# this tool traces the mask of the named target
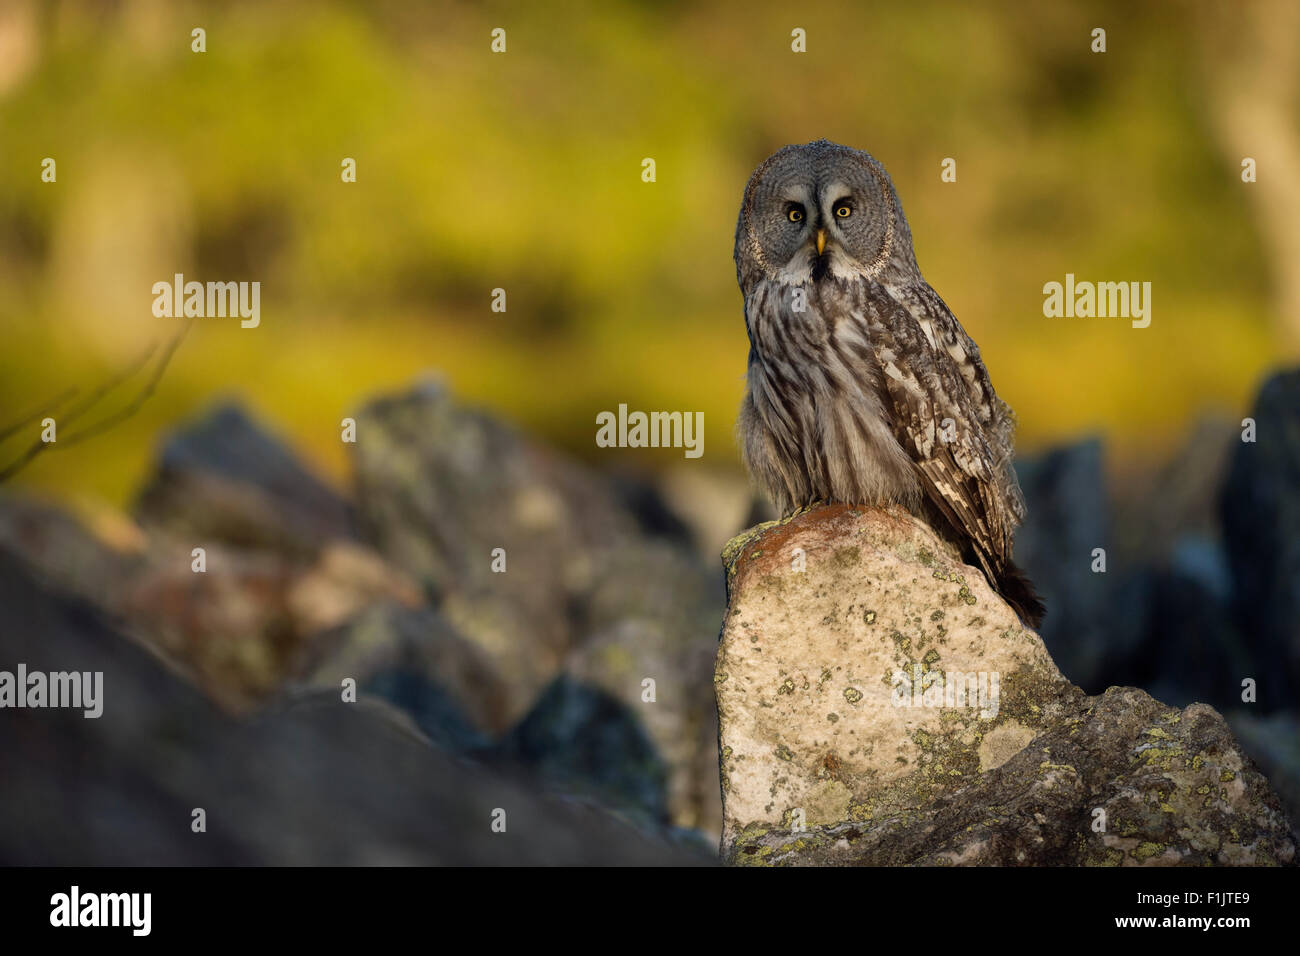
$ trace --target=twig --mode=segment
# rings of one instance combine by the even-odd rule
[[[193,324],[192,318],[173,338],[158,361],[152,374],[139,393],[121,410],[58,441],[52,442],[36,441],[0,470],[0,484],[5,483],[24,468],[41,453],[51,447],[65,447],[91,438],[135,414],[153,394],[173,356]],[[70,410],[62,419],[65,428],[77,420],[111,392],[136,374],[146,366],[157,350],[156,342],[144,354],[122,372],[106,381]],[[39,412],[17,424],[18,429],[40,416]],[[52,407],[56,408],[71,396],[68,392]]]
[[[9,425],[0,427],[0,444],[32,422],[43,418],[54,412],[79,392],[79,388],[73,387],[40,406],[34,411],[21,417]]]
[[[169,343],[150,378],[135,399],[122,409],[93,425],[86,427],[62,440],[64,446],[83,441],[100,433],[132,416],[153,394],[179,345],[193,323],[193,318]]]

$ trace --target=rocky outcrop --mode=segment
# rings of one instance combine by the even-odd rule
[[[137,520],[146,528],[160,528],[173,535],[202,542],[220,542],[229,546],[258,548],[292,556],[311,557],[329,540],[354,537],[351,507],[302,465],[287,447],[260,427],[236,405],[223,404],[175,433],[163,444],[155,472],[139,496],[135,508]]]
[[[600,566],[600,551],[634,534],[635,524],[618,505],[611,492],[589,474],[545,449],[531,445],[498,421],[458,406],[438,385],[430,384],[410,393],[372,403],[358,417],[355,459],[363,532],[391,562],[410,572],[437,602],[453,625],[482,646],[514,688],[514,717],[522,716],[541,689],[556,675],[567,653],[577,645],[574,609],[581,605]]]
[[[438,749],[560,794],[588,798],[652,822],[699,829],[715,840],[721,829],[712,662],[723,597],[721,574],[689,546],[683,524],[673,522],[651,489],[613,480],[543,447],[431,385],[370,403],[357,417],[353,494],[332,490],[272,434],[234,406],[220,406],[169,437],[132,516],[96,517],[93,527],[50,507],[0,495],[0,553],[9,553],[54,592],[86,601],[122,632],[148,646],[230,715],[251,716],[306,693],[337,693],[344,678],[355,680],[360,702],[389,705]],[[193,569],[195,547],[206,551],[202,574]]]
[[[303,651],[293,666],[294,684],[317,689],[338,689],[344,679],[354,679],[362,695],[382,698],[407,713],[425,735],[441,747],[457,753],[484,749],[494,736],[508,729],[509,692],[482,651],[455,631],[435,610],[386,603],[373,605],[341,625],[317,636]]]
[[[1107,495],[1101,441],[1092,439],[1049,450],[1039,457],[1017,460],[1016,468],[1031,519],[1016,533],[1016,561],[1025,569],[1051,611],[1043,621],[1041,637],[1064,674],[1087,689],[1096,689],[1106,671],[1122,670],[1144,623],[1142,610],[1109,621],[1091,612],[1097,606],[1134,605],[1126,591],[1134,585],[1113,565],[1105,575],[1092,572],[1093,550],[1101,547],[1113,552],[1111,504]]]
[[[529,714],[502,740],[495,757],[526,769],[567,793],[588,796],[605,805],[647,821],[666,823],[670,818],[666,796],[667,767],[634,712],[603,691],[582,684],[567,675],[560,676],[543,693]]]
[[[1255,422],[1254,441],[1237,441],[1222,496],[1224,536],[1234,583],[1234,606],[1243,632],[1253,635],[1262,651],[1261,659],[1268,661],[1268,672],[1257,674],[1261,704],[1265,709],[1292,708],[1300,687],[1300,537],[1300,397],[1300,369],[1272,376],[1262,387],[1251,415]]]
[[[713,861],[673,832],[632,825],[596,805],[543,792],[525,776],[471,762],[432,744],[406,714],[379,698],[364,694],[354,703],[344,702],[337,688],[284,695],[255,715],[227,714],[154,655],[106,625],[87,603],[49,592],[24,564],[0,548],[0,605],[7,609],[5,626],[0,629],[0,662],[24,662],[34,670],[103,672],[101,717],[87,720],[79,709],[5,709],[1,737],[0,864],[41,866],[476,865],[700,865]],[[195,830],[195,809],[203,810],[204,829]]]
[[[1165,468],[1144,482],[1127,479],[1113,501],[1108,484],[1103,442],[1093,437],[1017,460],[1016,466],[1029,516],[1016,535],[1015,559],[1026,571],[1050,610],[1038,633],[1064,677],[1090,693],[1098,693],[1115,681],[1136,684],[1182,703],[1205,698],[1217,703],[1229,703],[1238,683],[1224,675],[1240,673],[1236,637],[1227,616],[1225,590],[1227,575],[1213,531],[1214,500],[1225,454],[1222,430],[1205,422]]]
[[[387,562],[413,576],[452,628],[477,646],[496,672],[495,688],[505,688],[507,723],[520,723],[564,674],[622,704],[629,719],[640,721],[668,768],[667,799],[671,817],[677,824],[716,833],[719,827],[714,700],[709,678],[722,592],[719,576],[673,536],[648,537],[642,517],[606,478],[531,441],[485,414],[461,406],[440,386],[432,383],[370,404],[358,415],[355,466],[361,532]],[[610,779],[641,780],[622,771],[623,758],[610,752],[607,768],[590,768],[589,784],[605,790]],[[589,754],[555,755],[554,764],[580,768]],[[643,806],[645,788],[638,781],[625,796]],[[579,743],[584,737],[565,733],[554,738]]]
[[[1292,864],[1297,846],[1278,800],[1215,710],[1202,704],[1172,709],[1134,688],[1112,688],[1093,698],[1064,679],[1036,633],[1026,629],[983,579],[925,525],[903,512],[833,506],[761,526],[733,540],[724,552],[729,598],[716,666],[724,820],[722,853],[733,864],[914,864],[1051,865]]]

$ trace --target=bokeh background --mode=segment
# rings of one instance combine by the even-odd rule
[[[182,320],[154,317],[152,284],[172,278],[261,281],[261,327],[210,317],[193,324],[147,402],[93,439],[43,450],[6,485],[8,545],[63,591],[96,603],[231,713],[255,713],[306,672],[293,655],[314,644],[303,618],[225,614],[221,623],[179,627],[182,583],[133,591],[129,607],[95,583],[101,546],[147,564],[194,529],[178,500],[214,502],[204,532],[242,554],[265,545],[240,520],[318,503],[307,546],[280,527],[268,551],[289,570],[332,568],[320,542],[356,523],[365,554],[341,578],[388,580],[368,592],[446,619],[506,672],[509,700],[451,749],[534,771],[563,746],[516,723],[538,702],[563,710],[572,688],[547,683],[559,671],[599,684],[617,670],[617,646],[576,667],[593,607],[632,607],[639,599],[589,583],[625,517],[649,545],[675,548],[661,577],[628,563],[673,594],[704,580],[684,624],[654,620],[684,648],[673,666],[706,675],[720,606],[717,547],[764,511],[750,494],[732,435],[748,349],[731,254],[741,190],[754,166],[782,144],[826,138],[870,151],[891,172],[910,222],[922,271],[977,341],[1000,394],[1016,409],[1031,523],[1021,550],[1049,597],[1048,643],[1069,676],[1095,691],[1114,681],[1230,707],[1241,675],[1271,665],[1300,674],[1297,609],[1276,596],[1298,558],[1282,544],[1257,554],[1225,540],[1222,509],[1230,474],[1245,488],[1236,541],[1295,519],[1294,499],[1273,493],[1294,475],[1296,381],[1284,377],[1267,402],[1276,465],[1232,459],[1263,382],[1300,358],[1300,7],[1290,2],[807,3],[704,3],[84,2],[0,1],[0,426],[23,420],[76,387],[82,398],[176,336]],[[402,475],[443,488],[442,503],[492,526],[493,513],[448,475],[463,461],[526,461],[504,481],[549,489],[521,514],[608,496],[610,515],[572,533],[596,557],[562,580],[582,592],[581,628],[567,609],[538,662],[509,664],[516,635],[481,624],[487,585],[453,575],[399,533],[405,521],[365,498],[384,486],[396,444],[360,453],[340,440],[340,422],[382,396],[399,396],[368,418],[390,439],[415,422],[430,445]],[[705,713],[650,730],[667,771],[623,767],[603,780],[651,817],[708,836],[716,831]],[[616,406],[705,413],[704,458],[687,461],[678,450],[598,449],[594,416]],[[1152,324],[1136,330],[1123,318],[1044,318],[1043,283],[1077,279],[1152,283]],[[1255,726],[1257,750],[1300,782],[1293,703],[1275,690],[1268,709],[1287,724]],[[168,486],[185,468],[270,493],[245,512],[207,484]],[[76,558],[50,558],[57,512],[89,529]],[[127,407],[148,376],[142,372],[97,402],[83,425]],[[18,457],[39,433],[30,423],[0,443],[0,467]],[[238,653],[206,650],[204,629],[246,639]],[[342,627],[366,601],[350,599],[311,627]],[[261,846],[225,861],[316,860]],[[373,685],[398,702],[420,696],[386,671]],[[560,478],[513,445],[518,435],[559,462]],[[516,620],[547,623],[536,595],[516,600]],[[415,704],[406,708],[435,739],[447,721]],[[1111,547],[1114,574],[1091,574],[1090,550]],[[465,406],[486,410],[485,441],[502,457],[479,459],[478,419]],[[439,399],[411,387],[433,375],[446,386]],[[670,742],[702,732],[706,741],[678,755]],[[40,181],[43,158],[57,160],[57,184]],[[807,53],[791,52],[792,29],[807,30]],[[340,181],[343,158],[356,159],[357,182]],[[494,288],[507,290],[508,312],[490,310]],[[506,29],[507,53],[489,49],[495,27]],[[1257,161],[1258,182],[1242,182],[1243,158]],[[1106,29],[1106,53],[1091,52],[1093,28]],[[193,28],[206,30],[206,53],[191,52]],[[1257,601],[1240,582],[1272,580]],[[940,182],[946,157],[956,159],[957,181]],[[643,158],[656,160],[656,182],[641,181]],[[258,578],[258,594],[292,588]],[[460,527],[466,546],[491,543]]]
[[[740,468],[731,434],[747,352],[731,253],[740,194],[751,168],[780,145],[825,137],[870,151],[889,168],[905,204],[923,271],[982,347],[998,388],[1018,412],[1026,452],[1093,431],[1107,435],[1111,467],[1159,459],[1208,408],[1242,413],[1265,374],[1298,352],[1294,44],[1281,50],[1290,4],[1126,3],[855,4],[603,3],[598,4],[5,2],[0,27],[0,283],[0,408],[14,411],[118,369],[170,326],[150,313],[152,282],[171,276],[260,279],[264,320],[257,331],[201,321],[161,384],[155,401],[104,441],[41,458],[22,479],[32,488],[123,503],[145,475],[157,433],[227,391],[282,425],[312,462],[337,479],[345,470],[336,422],[368,394],[438,368],[459,394],[584,457],[595,458],[594,413],[618,404],[705,412],[707,467]],[[1083,278],[1153,282],[1153,325],[1142,331],[1114,319],[1044,319],[1042,285],[1069,272]],[[488,32],[507,27],[508,53],[492,55]],[[489,312],[490,289],[508,290],[508,313]],[[1242,157],[1258,159],[1259,182],[1241,183]],[[340,182],[341,158],[357,158],[358,183]],[[44,156],[58,160],[58,185],[39,180]],[[808,54],[790,52],[793,27],[808,30]],[[1093,27],[1108,29],[1107,53],[1089,52]],[[207,29],[208,52],[190,52],[192,27]],[[957,182],[940,183],[942,158],[957,159]],[[640,181],[642,158],[657,160],[657,183]]]

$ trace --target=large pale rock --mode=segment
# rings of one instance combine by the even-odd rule
[[[1037,635],[1023,627],[1008,606],[925,525],[904,512],[834,506],[759,527],[732,541],[724,552],[729,600],[716,666],[724,811],[723,855],[731,863],[890,864],[1249,864],[1294,862],[1295,842],[1276,798],[1213,709],[1199,703],[1179,712],[1132,688],[1114,688],[1092,699],[1063,678]]]

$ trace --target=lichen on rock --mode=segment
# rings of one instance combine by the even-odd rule
[[[715,666],[724,808],[723,858],[734,865],[1274,865],[1295,863],[1295,837],[1268,783],[1243,754],[1218,712],[1203,704],[1170,709],[1136,688],[1114,688],[1092,698],[1063,678],[1040,639],[951,547],[905,511],[836,505],[760,526],[732,540],[724,551],[729,599]]]

